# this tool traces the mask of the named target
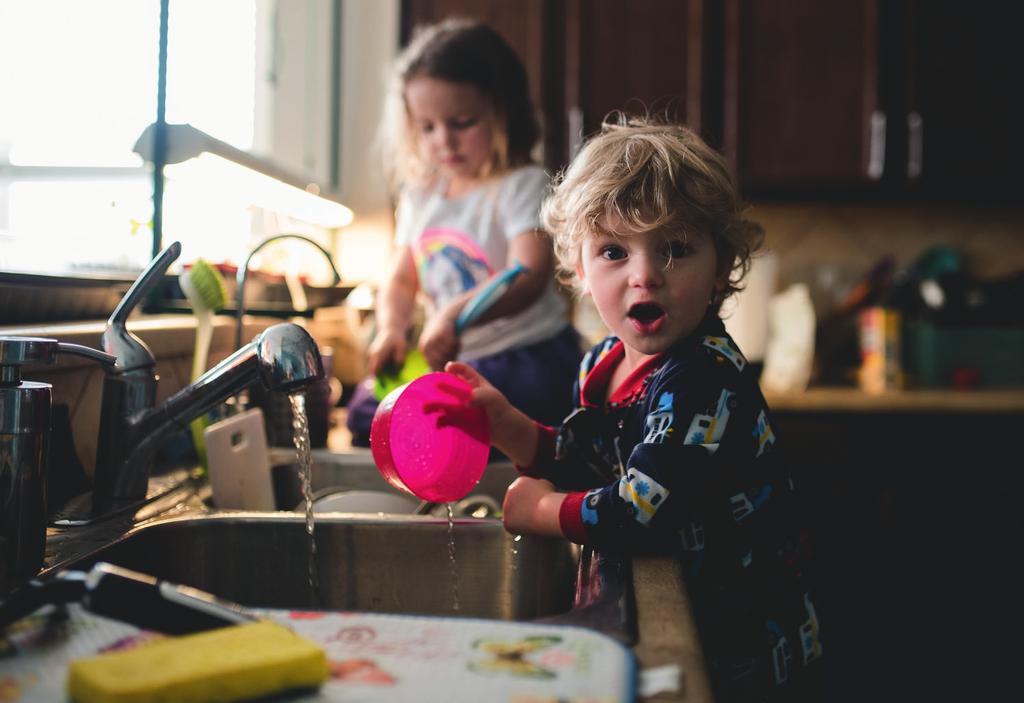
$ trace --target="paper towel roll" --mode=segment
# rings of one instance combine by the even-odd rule
[[[769,330],[769,308],[772,297],[777,292],[779,264],[778,257],[774,252],[769,251],[754,258],[749,272],[744,282],[745,288],[724,302],[721,312],[727,332],[731,335],[748,361],[755,362],[763,361],[768,340]]]
[[[813,305],[806,284],[798,283],[773,296],[770,308],[770,335],[765,354],[764,367],[760,380],[762,388],[766,391],[785,393],[802,391],[807,388],[813,367],[816,323]]]

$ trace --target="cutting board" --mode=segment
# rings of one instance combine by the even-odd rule
[[[373,703],[419,703],[423,701],[537,703],[566,700],[575,703],[616,703],[635,700],[635,665],[632,651],[605,635],[579,627],[460,618],[344,612],[266,611],[261,614],[289,627],[326,649],[331,677],[317,692],[281,697],[273,700],[318,703],[338,701]],[[61,610],[49,605],[8,629],[5,642],[0,642],[0,700],[11,702],[64,701],[68,663],[75,658],[138,645],[160,636],[90,613],[75,604]]]
[[[214,503],[218,508],[269,511],[276,509],[263,413],[261,409],[254,408],[224,419],[204,430],[208,467]]]

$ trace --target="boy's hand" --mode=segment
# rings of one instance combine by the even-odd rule
[[[553,484],[546,480],[527,477],[523,476],[515,480],[507,490],[503,504],[503,521],[506,531],[515,534],[526,533],[560,537],[564,536],[561,530],[559,519],[559,511],[566,494],[557,492]]]
[[[470,385],[473,389],[470,405],[483,408],[486,412],[492,428],[506,419],[514,409],[505,396],[480,374],[475,368],[463,362],[450,362],[444,368],[445,372],[455,375]]]
[[[469,402],[470,406],[483,408],[488,418],[491,431],[491,443],[508,456],[510,460],[522,466],[529,466],[534,460],[537,448],[537,429],[532,420],[512,405],[505,396],[471,366],[462,362],[449,362],[445,367],[445,371],[460,378],[469,384],[473,389]]]

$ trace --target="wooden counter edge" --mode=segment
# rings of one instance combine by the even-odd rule
[[[710,683],[686,587],[677,561],[671,557],[634,557],[632,563],[634,592],[636,603],[639,639],[634,649],[639,670],[674,664],[680,667],[680,691],[639,697],[640,701],[684,703],[714,703]]]
[[[879,394],[868,394],[856,388],[832,387],[812,387],[805,391],[781,393],[765,391],[765,400],[774,412],[851,412],[990,413],[1001,414],[1024,413],[1024,388],[1009,388],[966,390],[940,389],[915,389],[891,391]]]

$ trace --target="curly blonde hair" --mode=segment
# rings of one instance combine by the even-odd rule
[[[618,114],[605,122],[600,133],[589,139],[568,168],[556,178],[554,187],[542,210],[542,223],[553,239],[561,279],[581,291],[576,273],[583,239],[603,230],[602,222],[617,222],[636,232],[659,230],[684,239],[689,232],[700,232],[710,236],[716,251],[720,274],[727,282],[712,302],[716,311],[725,299],[742,288],[741,283],[750,267],[752,254],[761,246],[764,234],[762,226],[745,218],[746,207],[740,196],[738,186],[724,158],[687,127]]]
[[[433,175],[434,168],[419,152],[417,134],[409,119],[404,90],[410,81],[420,76],[475,86],[488,102],[493,123],[493,141],[490,161],[486,165],[487,173],[493,175],[532,163],[532,151],[540,139],[540,126],[530,97],[527,74],[519,57],[499,33],[479,21],[462,18],[450,18],[438,23],[417,28],[413,38],[392,64],[377,145],[381,153],[386,177],[394,195],[406,184],[423,184]]]

